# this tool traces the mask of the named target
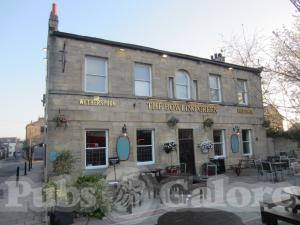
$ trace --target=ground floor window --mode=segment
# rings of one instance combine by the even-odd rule
[[[154,131],[152,130],[137,130],[136,136],[137,150],[137,160],[138,164],[149,164],[154,163]]]
[[[87,168],[100,167],[105,167],[107,166],[108,158],[108,131],[104,130],[98,130],[96,131],[86,131],[86,145],[85,149],[86,153],[86,166]]]
[[[216,158],[223,157],[227,156],[226,155],[225,144],[225,131],[223,130],[213,130],[213,135],[214,149],[214,153]]]
[[[251,130],[242,130],[242,138],[243,150],[243,154],[246,155],[250,155],[252,154],[252,150],[251,135]]]

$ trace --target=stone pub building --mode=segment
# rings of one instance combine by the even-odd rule
[[[86,171],[104,171],[109,165],[108,158],[116,155],[116,143],[119,136],[125,132],[130,142],[130,152],[128,160],[139,166],[159,165],[163,166],[184,164],[188,173],[199,174],[201,165],[211,158],[225,160],[226,167],[244,157],[264,158],[266,151],[266,132],[262,125],[264,116],[262,99],[260,69],[245,67],[224,62],[224,58],[219,54],[208,59],[136,45],[67,33],[58,31],[58,20],[55,4],[50,15],[47,54],[47,68],[45,106],[45,119],[47,130],[45,143],[47,147],[47,172],[51,176],[51,152],[58,152],[65,149],[70,150],[76,159],[74,174],[80,174]],[[174,141],[177,146],[175,151],[168,154],[163,150],[163,144]],[[210,140],[213,144],[213,149],[207,153],[201,149],[201,143],[205,140]],[[238,138],[233,144],[232,135]]]

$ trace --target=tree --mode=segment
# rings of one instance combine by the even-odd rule
[[[247,36],[243,27],[240,35],[235,35],[228,41],[223,39],[224,47],[226,55],[230,62],[250,67],[263,67],[262,75],[262,92],[264,104],[272,104],[284,115],[286,120],[296,117],[300,110],[300,22],[297,17],[295,24],[291,30],[284,27],[280,30],[274,31],[271,38],[266,38],[260,32],[255,32],[253,35]]]

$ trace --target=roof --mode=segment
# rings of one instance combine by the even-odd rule
[[[208,59],[180,53],[166,51],[148,47],[138,45],[107,40],[93,37],[85,36],[57,31],[53,31],[51,35],[58,37],[72,39],[82,41],[95,43],[108,45],[121,48],[124,48],[149,52],[161,55],[166,54],[173,57],[184,59],[211,64],[225,67],[230,68],[246,71],[254,73],[258,75],[262,72],[262,68],[255,68],[247,67],[229,63],[212,60]]]

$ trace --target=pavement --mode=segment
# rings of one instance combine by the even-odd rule
[[[256,172],[249,170],[249,172],[243,171],[242,175],[238,177],[234,174],[229,173],[211,178],[208,183],[209,190],[205,199],[201,199],[197,191],[190,197],[190,201],[186,201],[175,203],[170,200],[161,202],[158,197],[151,196],[149,197],[146,191],[142,197],[142,204],[133,208],[133,213],[129,214],[125,211],[119,208],[114,208],[114,210],[101,220],[92,218],[88,219],[83,217],[75,219],[74,225],[156,225],[159,217],[166,212],[182,208],[200,207],[215,208],[227,211],[232,212],[241,217],[245,225],[262,225],[260,215],[259,202],[267,195],[271,195],[276,198],[282,197],[281,192],[283,187],[290,186],[295,184],[295,177],[290,176],[286,176],[284,182],[272,183],[258,178]],[[45,211],[41,203],[41,187],[43,183],[43,162],[34,162],[32,170],[28,171],[28,175],[24,177],[24,160],[21,158],[6,160],[0,160],[0,225],[45,225]],[[16,169],[18,165],[20,168],[20,177],[19,184],[16,186]],[[283,225],[287,223],[277,223]]]
[[[17,157],[16,159],[14,158],[4,160],[0,160],[0,225],[45,225],[45,213],[43,208],[36,204],[41,201],[41,196],[42,195],[38,194],[43,183],[43,162],[39,161],[33,162],[31,171],[27,171],[27,176],[24,176],[24,166],[25,160],[21,157]],[[16,182],[16,172],[18,165],[20,168],[19,174],[20,174],[18,185]]]
[[[245,225],[262,225],[259,204],[260,201],[271,196],[272,198],[277,199],[288,197],[282,194],[282,188],[288,186],[294,185],[295,181],[295,177],[290,176],[286,176],[284,181],[275,183],[270,182],[260,178],[258,178],[256,171],[250,169],[249,173],[244,170],[242,175],[238,177],[234,173],[229,173],[210,179],[208,186],[211,192],[212,193],[207,192],[207,198],[204,200],[200,200],[199,196],[193,194],[190,202],[185,202],[181,204],[170,204],[170,202],[165,202],[161,203],[158,198],[154,199],[150,198],[146,195],[141,206],[136,206],[133,210],[133,214],[123,213],[114,209],[108,216],[101,220],[95,219],[79,218],[75,219],[74,225],[137,225],[141,224],[146,225],[156,225],[159,217],[166,212],[171,211],[175,211],[181,208],[187,208],[200,207],[215,208],[234,213],[240,217]],[[283,222],[279,222],[278,225],[283,225],[288,224]],[[212,198],[208,197],[210,193]]]

